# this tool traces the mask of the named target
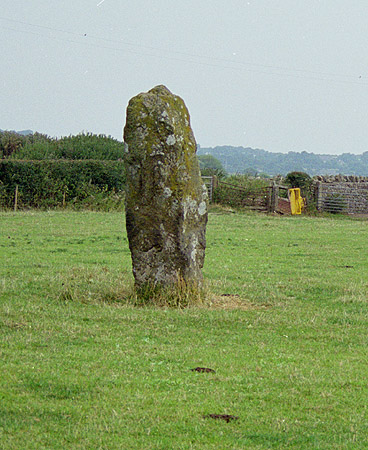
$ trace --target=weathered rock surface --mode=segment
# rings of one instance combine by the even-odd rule
[[[148,92],[139,94],[131,99],[127,108],[126,124],[124,130],[124,140],[126,145],[125,162],[127,175],[126,190],[126,225],[133,266],[133,272],[137,287],[149,283],[166,285],[176,283],[178,276],[187,281],[201,282],[202,277],[201,269],[203,266],[205,254],[205,231],[207,220],[207,191],[202,181],[196,154],[196,144],[190,124],[189,113],[182,99],[174,95],[164,86],[157,86]]]

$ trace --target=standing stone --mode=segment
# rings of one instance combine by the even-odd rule
[[[126,124],[124,130],[126,179],[126,225],[133,266],[133,273],[137,287],[141,287],[146,284],[163,285],[175,284],[179,277],[187,282],[201,282],[205,253],[205,231],[207,220],[207,191],[201,179],[198,161],[196,155],[196,143],[190,124],[189,113],[182,99],[174,95],[164,86],[157,86],[146,93],[142,93],[131,99],[127,108]]]

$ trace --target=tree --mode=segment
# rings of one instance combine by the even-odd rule
[[[198,156],[199,165],[201,170],[202,175],[209,176],[217,175],[220,178],[226,176],[226,172],[222,165],[222,164],[218,159],[211,155],[207,154],[208,155],[202,155]]]
[[[286,184],[292,188],[300,188],[303,196],[308,196],[311,190],[312,182],[312,178],[307,174],[308,173],[295,171],[293,172],[288,173],[285,179]]]
[[[4,159],[9,157],[17,151],[22,145],[22,141],[21,136],[15,133],[11,132],[2,132],[0,138],[0,153]]]

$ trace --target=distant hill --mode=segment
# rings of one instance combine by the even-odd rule
[[[11,130],[4,130],[0,129],[0,132],[6,132],[4,131],[14,133],[25,136],[30,135],[34,134],[32,130],[23,130],[19,131]]]
[[[304,152],[273,153],[266,150],[240,147],[224,146],[219,146],[211,148],[198,147],[197,155],[203,155],[210,154],[219,160],[228,173],[243,173],[258,174],[262,173],[270,175],[285,175],[290,172],[295,171],[302,171],[307,173],[312,176],[317,175],[333,175],[338,174],[349,175],[368,176],[368,151],[360,155],[345,153],[341,155],[320,155],[303,151]]]
[[[33,131],[31,130],[23,130],[19,131],[16,131],[17,134],[24,135],[24,136],[28,135],[32,135],[33,133]]]

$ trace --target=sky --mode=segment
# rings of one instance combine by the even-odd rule
[[[368,150],[368,25],[368,2],[363,0],[140,0],[1,0],[0,19],[0,129],[18,130],[29,129],[53,136],[63,136],[83,132],[110,135],[121,141],[127,104],[133,96],[162,84],[184,99],[191,117],[191,123],[197,142],[202,147],[225,145],[260,148],[273,152],[305,151],[322,154],[362,153]]]

